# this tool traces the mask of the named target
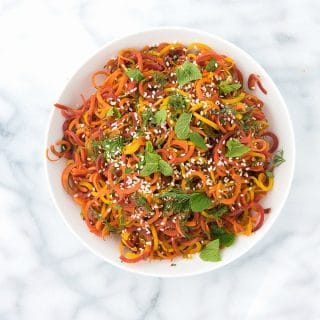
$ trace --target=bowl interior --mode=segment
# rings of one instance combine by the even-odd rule
[[[46,162],[47,175],[52,196],[57,207],[68,226],[91,251],[112,264],[130,271],[148,275],[161,276],[183,276],[201,273],[219,268],[239,257],[251,248],[270,228],[279,214],[287,197],[293,176],[294,160],[294,138],[290,118],[284,100],[273,82],[262,67],[243,51],[232,44],[218,37],[203,32],[181,28],[162,28],[131,35],[108,44],[100,50],[83,65],[71,79],[57,102],[72,106],[81,104],[80,94],[87,96],[94,91],[91,86],[91,74],[95,71],[102,68],[106,60],[117,55],[119,50],[128,47],[140,48],[147,44],[153,44],[161,42],[173,42],[177,41],[187,44],[194,42],[204,42],[220,53],[223,53],[233,58],[246,79],[251,72],[261,75],[262,82],[268,91],[267,96],[258,91],[253,92],[265,102],[264,110],[270,123],[270,129],[278,135],[280,143],[279,148],[284,150],[286,162],[275,170],[275,181],[274,188],[263,201],[263,206],[273,208],[261,229],[249,237],[239,237],[233,246],[222,251],[222,261],[217,263],[203,262],[196,253],[192,259],[175,259],[176,266],[171,266],[171,261],[146,261],[135,264],[124,264],[119,260],[118,241],[117,237],[109,237],[104,241],[88,231],[87,227],[80,217],[80,209],[64,191],[61,185],[61,173],[65,164],[63,160],[56,162]],[[62,137],[62,124],[64,120],[59,111],[55,109],[51,115],[47,135],[46,143],[48,147]]]

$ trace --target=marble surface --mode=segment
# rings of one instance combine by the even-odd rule
[[[320,319],[320,218],[319,205],[313,201],[319,197],[320,174],[319,170],[320,152],[320,81],[317,75],[320,67],[320,2],[316,0],[296,1],[175,0],[103,1],[74,0],[68,1],[0,0],[0,257],[0,319],[96,319],[234,319],[312,320]],[[49,196],[45,180],[43,159],[44,145],[44,133],[50,111],[65,83],[81,62],[106,42],[122,35],[152,27],[168,25],[187,26],[208,31],[224,37],[246,50],[264,66],[279,87],[287,103],[294,123],[297,147],[296,172],[292,190],[281,216],[265,239],[241,259],[220,270],[196,277],[176,279],[161,279],[138,276],[119,270],[100,260],[83,247],[68,230],[57,213]]]

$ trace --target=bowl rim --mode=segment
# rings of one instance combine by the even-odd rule
[[[201,270],[190,272],[184,272],[177,274],[158,273],[146,272],[139,270],[129,268],[126,264],[118,264],[100,253],[86,242],[75,230],[67,220],[63,212],[58,203],[53,190],[53,186],[49,177],[49,162],[46,156],[46,151],[44,157],[44,163],[46,180],[49,191],[50,197],[65,224],[75,237],[91,252],[96,256],[116,267],[131,273],[145,276],[163,278],[177,278],[194,276],[218,270],[227,265],[243,257],[255,246],[261,241],[270,230],[281,213],[289,195],[294,177],[296,161],[296,154],[295,137],[293,127],[293,123],[287,105],[279,89],[267,72],[260,64],[257,60],[244,50],[231,42],[215,34],[202,30],[188,27],[170,26],[148,28],[138,32],[128,33],[107,42],[101,46],[90,55],[84,59],[78,67],[74,69],[70,77],[65,80],[57,100],[60,100],[68,84],[72,82],[74,78],[79,72],[90,60],[108,47],[113,45],[120,41],[123,41],[132,37],[160,31],[180,32],[182,31],[209,37],[226,44],[254,62],[263,70],[264,76],[272,85],[272,89],[280,100],[284,107],[284,111],[288,120],[289,135],[292,143],[292,151],[291,167],[288,174],[287,187],[285,192],[278,204],[278,212],[272,222],[264,227],[254,241],[253,241],[245,248],[228,260],[222,261],[217,267],[206,270]],[[52,108],[47,122],[44,139],[44,150],[48,150],[49,133],[55,110],[56,109]]]

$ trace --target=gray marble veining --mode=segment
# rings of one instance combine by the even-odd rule
[[[175,0],[105,1],[72,0],[63,2],[50,0],[1,0],[0,6],[0,240],[0,319],[96,319],[198,319],[320,320],[320,212],[318,203],[320,179],[320,106],[320,79],[318,75],[320,67],[320,2],[316,0],[250,1]],[[218,271],[185,279],[153,279],[130,274],[112,267],[87,251],[66,228],[49,198],[43,168],[44,134],[50,110],[65,83],[79,65],[104,43],[122,35],[151,27],[168,25],[188,26],[208,31],[224,37],[246,50],[264,66],[279,87],[288,105],[294,124],[297,147],[296,173],[291,193],[281,216],[265,239],[241,259]]]

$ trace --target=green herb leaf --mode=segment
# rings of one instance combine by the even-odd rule
[[[281,164],[285,162],[285,160],[283,156],[284,155],[284,151],[282,150],[280,150],[276,152],[273,158],[272,163],[273,167],[277,167],[281,165]]]
[[[162,160],[161,156],[158,154],[154,152],[152,143],[149,140],[146,144],[145,153],[145,164],[143,168],[140,173],[143,176],[147,176],[153,173],[160,171],[163,175],[168,176],[172,175],[173,174],[173,170],[172,168],[166,161]]]
[[[205,194],[207,193],[193,193],[190,197],[190,206],[192,211],[195,212],[200,212],[208,208],[212,203],[211,199]]]
[[[140,70],[131,68],[129,68],[125,70],[125,72],[130,79],[133,80],[137,81],[138,82],[142,80],[143,78],[144,80],[144,75],[142,74]]]
[[[153,152],[153,147],[151,142],[149,140],[146,144],[145,160],[145,164],[143,168],[140,173],[143,176],[147,176],[158,171],[159,169],[159,161],[161,160],[161,156]]]
[[[206,71],[210,72],[215,70],[218,66],[218,63],[217,62],[213,57],[208,63],[206,66]]]
[[[250,148],[247,146],[241,143],[238,139],[235,138],[231,138],[227,141],[226,145],[228,150],[227,151],[225,155],[227,156],[225,157],[240,157],[250,151]]]
[[[270,178],[273,178],[274,176],[272,171],[266,171],[266,176]]]
[[[113,116],[113,108],[110,108],[106,113],[105,115],[106,117]]]
[[[159,171],[165,176],[171,176],[173,174],[173,170],[169,163],[165,162],[167,161],[161,160],[159,162]]]
[[[125,169],[125,174],[129,174],[133,172],[135,170],[133,168],[127,167]]]
[[[145,159],[146,163],[156,163],[158,164],[161,159],[161,156],[156,153],[147,151],[145,154]]]
[[[153,146],[151,142],[149,141],[146,142],[146,146],[145,149],[146,153],[152,153],[154,149],[153,150]]]
[[[212,224],[210,227],[211,233],[214,238],[218,238],[222,235],[226,233],[226,231],[222,228],[218,227],[216,224]]]
[[[119,119],[121,117],[121,113],[119,112],[118,108],[114,107],[112,108],[111,108],[107,111],[106,115],[107,117],[112,116],[116,118],[117,119]]]
[[[119,136],[109,137],[104,140],[98,141],[96,140],[92,141],[91,147],[95,154],[99,153],[97,152],[99,151],[103,151],[103,155],[106,160],[109,160],[118,154],[122,152],[123,143],[123,139],[122,137],[118,135]]]
[[[190,113],[185,113],[185,112],[181,114],[176,123],[175,128],[175,132],[178,138],[181,139],[187,139],[189,135],[190,131],[190,124],[192,116],[192,114]]]
[[[219,83],[219,87],[220,93],[221,93],[225,95],[230,93],[236,91],[241,88],[241,84],[239,83],[233,83],[231,84],[224,80]]]
[[[182,86],[192,81],[203,78],[202,77],[202,75],[198,67],[194,64],[188,61],[185,61],[181,66],[176,69],[176,73],[177,79],[179,85]]]
[[[219,239],[215,239],[207,244],[202,250],[200,253],[200,258],[204,261],[216,262],[221,260],[220,251],[219,246],[220,248],[220,243]]]
[[[115,233],[119,231],[119,229],[115,227],[108,222],[106,221],[101,222],[104,224],[106,229],[107,229],[107,231],[111,233]]]
[[[147,108],[142,114],[141,112],[142,122],[143,127],[147,127],[149,120],[150,122],[153,118],[153,113],[151,109],[152,108]]]
[[[243,121],[241,121],[241,126],[244,131],[246,131],[246,132],[251,130],[252,131],[258,132],[259,131],[263,128],[263,125],[261,121],[253,120],[249,119],[251,120]]]
[[[209,126],[205,124],[203,124],[203,129],[205,133],[209,138],[213,138],[214,139],[220,137],[220,135],[219,131],[216,130],[210,126]]]
[[[139,193],[135,193],[134,199],[136,203],[137,206],[143,207],[148,210],[146,211],[151,211],[151,208],[148,203],[146,198],[140,194]]]
[[[160,85],[162,88],[167,82],[167,76],[164,74],[160,72],[156,71],[152,74],[153,81]]]
[[[153,118],[155,124],[160,125],[164,122],[166,121],[167,114],[165,109],[163,109],[158,111],[157,111],[154,116],[154,120]]]
[[[168,101],[168,104],[169,106],[174,108],[177,111],[182,111],[187,105],[186,98],[185,100],[184,96],[177,94],[171,95]]]
[[[119,218],[119,225],[122,227],[124,227],[126,223],[125,217],[122,213]]]
[[[206,212],[206,213],[215,217],[220,217],[229,211],[229,209],[227,205],[220,204],[222,205],[219,205],[207,211]]]
[[[159,168],[158,162],[154,163],[148,162],[150,163],[146,163],[142,170],[141,169],[140,175],[144,176],[148,176],[158,171],[158,166]]]
[[[172,211],[175,213],[181,213],[185,212],[190,211],[190,195],[179,189],[172,189],[171,191],[161,193],[158,198],[165,199],[164,204],[164,211],[167,212]]]
[[[206,150],[208,149],[205,143],[205,141],[204,139],[199,133],[195,132],[191,132],[189,136],[189,139],[198,147],[204,150]]]
[[[184,190],[178,189],[173,189],[163,193],[159,195],[159,198],[166,199],[165,204],[166,203],[168,208],[171,209],[175,212],[179,212],[190,211],[190,208],[194,212],[199,212],[204,210],[208,208],[212,203],[210,198],[204,193],[197,192],[190,194],[186,193]]]
[[[218,238],[220,242],[220,244],[226,247],[228,247],[232,245],[234,243],[235,239],[235,235],[226,231],[225,229],[219,227],[215,224],[212,224],[210,228],[211,229],[211,233],[214,238]]]
[[[113,116],[117,119],[119,119],[121,116],[121,114],[119,110],[117,109],[119,108],[113,107]]]
[[[219,237],[220,243],[222,245],[226,247],[230,247],[235,241],[235,235],[231,233],[226,233],[224,234]]]

